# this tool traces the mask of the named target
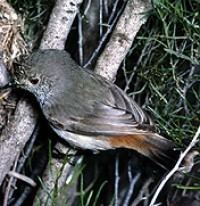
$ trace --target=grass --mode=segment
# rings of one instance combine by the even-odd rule
[[[200,24],[199,20],[200,16],[199,11],[200,7],[197,0],[190,3],[186,1],[174,1],[163,0],[161,1],[153,1],[154,10],[148,22],[139,33],[131,51],[129,59],[138,59],[142,56],[136,71],[137,79],[131,92],[138,91],[145,85],[145,91],[147,99],[144,100],[145,107],[153,115],[155,120],[162,132],[174,139],[180,145],[185,138],[191,138],[200,122],[199,117],[199,89],[200,91],[199,80],[200,74],[198,65],[200,61]],[[126,69],[131,73],[130,66]],[[140,92],[136,96],[141,96]]]
[[[24,34],[26,41],[30,44],[31,41],[34,45],[35,43],[41,36],[45,28],[44,26],[48,21],[49,15],[51,10],[54,3],[54,0],[35,0],[37,1],[31,0],[8,0],[8,1],[15,9],[22,18],[24,21]]]

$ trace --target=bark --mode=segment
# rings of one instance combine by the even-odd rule
[[[18,155],[23,149],[26,143],[29,139],[34,129],[35,125],[37,121],[37,113],[33,108],[30,103],[25,100],[20,100],[17,105],[17,106],[13,115],[13,111],[16,105],[16,98],[9,97],[10,90],[1,90],[0,107],[0,129],[1,133],[0,138],[0,185],[12,166],[14,161]],[[21,54],[27,54],[26,45],[22,37],[20,32],[22,31],[20,25],[22,25],[22,21],[17,15],[12,7],[5,1],[1,0],[0,3],[1,16],[0,23],[1,30],[0,31],[0,51],[2,59],[1,60],[1,86],[4,86],[8,83],[9,79],[8,73],[4,69],[12,69],[13,61],[19,58]]]
[[[110,40],[106,46],[103,52],[99,58],[96,65],[95,69],[96,73],[97,73],[103,76],[107,79],[111,81],[114,81],[119,67],[122,62],[130,49],[137,33],[140,29],[142,25],[146,22],[147,18],[145,17],[147,17],[146,13],[152,8],[151,3],[147,0],[128,0],[126,7],[117,24],[111,36]]]
[[[45,31],[41,42],[40,49],[55,49],[64,50],[66,40],[70,30],[73,22],[78,11],[79,4],[81,4],[83,0],[57,0],[52,12],[46,31]]]
[[[22,99],[18,103],[15,112],[13,116],[10,116],[10,120],[9,122],[3,130],[1,134],[0,145],[0,185],[8,172],[9,172],[12,165],[18,155],[23,149],[25,145],[31,136],[35,127],[37,121],[37,117],[38,117],[37,113],[35,110],[27,100]]]

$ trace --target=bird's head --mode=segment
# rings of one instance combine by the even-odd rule
[[[45,101],[47,97],[51,95],[51,96],[55,95],[65,89],[65,84],[67,84],[67,77],[73,67],[75,68],[77,67],[76,63],[72,60],[70,56],[67,52],[63,50],[58,50],[51,49],[47,50],[39,50],[33,53],[26,59],[22,63],[18,68],[14,76],[15,81],[17,87],[28,91],[34,94],[36,98],[41,105]]]
[[[59,84],[63,77],[61,72],[63,72],[61,68],[60,70],[60,65],[66,63],[66,57],[68,57],[67,53],[65,51],[53,50],[38,50],[31,55],[26,59],[21,64],[16,70],[14,77],[15,83],[17,87],[28,91],[35,95],[35,96],[41,104],[42,103],[44,102],[47,96],[51,91],[52,87]]]

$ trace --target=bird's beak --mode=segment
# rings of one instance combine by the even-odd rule
[[[20,82],[18,81],[16,77],[14,78],[10,81],[8,85],[13,88],[18,88],[20,86]]]
[[[18,84],[19,86],[19,81],[18,83],[17,79],[13,78],[12,79],[9,83],[8,86],[11,87],[17,87]]]

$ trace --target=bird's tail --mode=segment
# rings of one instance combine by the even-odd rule
[[[167,139],[156,133],[144,133],[142,134],[126,135],[115,137],[110,138],[110,142],[114,147],[119,148],[126,148],[135,150],[141,154],[142,154],[153,160],[155,162],[162,167],[169,169],[174,165],[178,157],[178,152],[174,150],[175,146],[175,144],[171,141]]]

